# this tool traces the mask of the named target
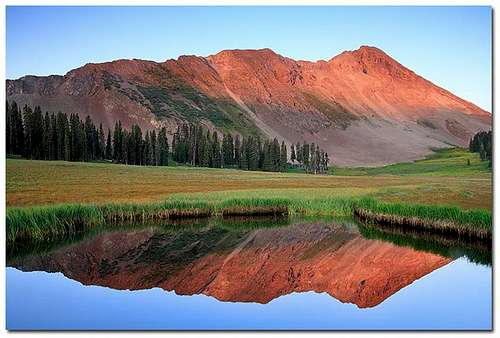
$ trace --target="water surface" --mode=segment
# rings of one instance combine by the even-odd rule
[[[15,255],[9,258],[7,272],[7,329],[309,329],[492,329],[491,267],[484,253],[473,256],[469,245],[464,249],[447,241],[434,241],[427,247],[417,240],[403,241],[394,234],[387,236],[368,231],[350,221],[298,220],[288,224],[274,220],[260,223],[227,220],[172,228],[167,226],[132,228],[101,232],[48,250]]]

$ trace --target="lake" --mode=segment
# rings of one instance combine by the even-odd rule
[[[7,292],[6,296],[7,326],[8,330],[92,330],[231,329],[258,330],[262,329],[297,330],[309,329],[324,330],[452,330],[456,329],[492,330],[492,272],[490,247],[475,243],[462,243],[449,239],[394,231],[386,232],[361,225],[350,219],[266,219],[251,220],[233,219],[189,222],[182,224],[100,229],[57,245],[26,249],[8,255],[6,275]]]

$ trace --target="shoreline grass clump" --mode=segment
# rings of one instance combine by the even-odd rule
[[[289,211],[288,207],[290,203],[290,201],[286,199],[272,198],[268,199],[254,198],[248,198],[244,199],[231,199],[223,201],[217,206],[219,210],[219,214],[224,217],[241,216],[284,216],[288,215]]]
[[[485,210],[476,209],[472,210],[463,210],[457,207],[451,206],[440,206],[420,205],[396,203],[386,203],[377,201],[372,198],[363,198],[356,202],[353,207],[353,212],[356,217],[365,222],[382,226],[391,226],[437,232],[446,235],[477,238],[483,240],[491,240],[492,236],[492,214]]]
[[[172,219],[195,218],[204,218],[209,217],[214,213],[213,206],[208,203],[200,201],[167,201],[159,203],[137,204],[108,204],[101,207],[105,220],[109,222],[114,222],[135,221],[140,222],[153,220]]]
[[[42,206],[27,208],[7,208],[6,215],[6,231],[7,245],[20,241],[30,242],[35,241],[41,242],[63,237],[67,235],[83,231],[86,228],[102,224],[104,220],[103,215],[99,207],[92,205],[59,205],[55,206]]]
[[[51,206],[43,206],[20,208],[7,208],[6,227],[7,245],[12,246],[18,243],[26,244],[32,242],[49,242],[60,239],[73,234],[80,233],[97,226],[121,224],[135,222],[139,224],[144,224],[149,222],[167,220],[173,222],[180,220],[208,218],[214,216],[287,216],[289,201],[284,199],[272,199],[255,198],[251,199],[231,199],[212,203],[196,200],[192,201],[184,200],[168,200],[158,203],[133,204],[129,203],[120,204],[116,203],[100,205],[88,204],[67,204]]]

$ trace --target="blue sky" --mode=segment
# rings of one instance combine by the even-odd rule
[[[124,58],[135,58],[160,61],[186,54],[206,56],[224,49],[245,48],[270,48],[283,55],[296,59],[310,60],[329,59],[343,51],[356,49],[361,45],[372,45],[380,48],[400,62],[424,77],[491,112],[491,7],[485,7],[7,7],[7,78],[16,78],[29,74],[40,75],[61,74],[89,62],[101,62]]]

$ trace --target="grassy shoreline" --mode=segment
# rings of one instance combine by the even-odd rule
[[[465,237],[491,241],[492,237],[492,218],[491,213],[485,210],[478,209],[472,210],[461,210],[460,208],[452,206],[435,206],[380,202],[370,198],[364,198],[353,204],[353,214],[359,219],[364,222],[381,226],[382,227],[400,227],[404,229],[410,229],[437,233],[445,235],[456,236],[460,238]]]
[[[198,200],[167,200],[161,203],[123,204],[68,204],[49,206],[7,208],[6,230],[7,234],[7,246],[13,246],[17,243],[54,241],[99,226],[120,224],[124,222],[132,222],[143,224],[150,221],[216,217],[227,218],[242,216],[284,216],[291,215],[356,216],[371,223],[376,222],[386,226],[406,226],[418,229],[476,237],[483,239],[491,239],[491,213],[485,210],[474,210],[464,211],[455,207],[429,206],[387,203],[382,203],[370,198],[341,198],[293,200],[280,198],[234,198],[207,202]]]
[[[482,232],[491,238],[492,175],[476,155],[459,148],[439,151],[424,160],[375,168],[335,169],[333,175],[312,175],[293,173],[273,173],[220,169],[180,167],[148,167],[101,163],[87,163],[56,161],[39,161],[7,159],[7,241],[10,246],[21,238],[38,241],[49,240],[107,223],[113,224],[126,222],[143,223],[153,220],[167,220],[171,224],[175,218],[185,223],[189,218],[211,217],[256,216],[268,214],[281,214],[313,216],[352,217],[355,205],[363,209],[366,217],[376,217],[394,227],[401,223],[419,225],[421,229],[434,222],[433,226],[457,232]],[[375,198],[376,202],[366,202],[365,197]],[[457,207],[443,206],[451,203]]]
[[[288,207],[289,201],[282,199],[232,199],[217,203],[211,203],[196,201],[167,201],[160,203],[152,203],[136,204],[128,203],[120,204],[116,203],[99,205],[93,204],[66,204],[50,206],[22,207],[7,208],[6,217],[6,231],[7,245],[14,245],[19,242],[38,242],[51,241],[78,233],[84,232],[90,228],[107,224],[118,224],[126,222],[134,222],[141,224],[149,221],[162,220],[173,220],[191,218],[203,218],[219,216],[225,217],[238,216],[265,216],[288,215]]]

